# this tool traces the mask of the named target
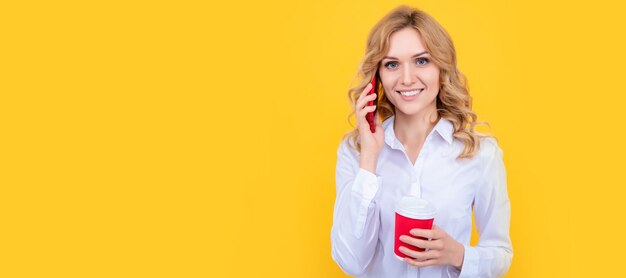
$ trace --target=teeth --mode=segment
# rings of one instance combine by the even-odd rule
[[[413,90],[415,91],[399,92],[400,93],[404,96],[412,96],[416,95],[422,91],[420,90]]]

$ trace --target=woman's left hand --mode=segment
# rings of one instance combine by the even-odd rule
[[[405,262],[417,267],[436,265],[451,265],[461,270],[465,249],[463,245],[455,240],[437,226],[433,225],[432,230],[422,229],[412,229],[410,232],[412,236],[404,235],[400,237],[400,241],[426,250],[422,252],[414,251],[402,246],[398,250],[412,258],[404,258]],[[424,240],[415,237],[422,237],[432,240]]]

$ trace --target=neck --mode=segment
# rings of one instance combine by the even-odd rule
[[[413,115],[408,115],[400,113],[396,113],[394,121],[394,132],[399,141],[406,147],[421,147],[429,133],[431,132],[439,119],[439,114],[435,111]]]

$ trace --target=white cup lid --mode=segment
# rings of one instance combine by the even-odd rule
[[[427,201],[416,196],[404,196],[399,201],[396,206],[396,212],[406,217],[417,219],[430,219],[435,217],[436,212],[436,208],[432,204]]]

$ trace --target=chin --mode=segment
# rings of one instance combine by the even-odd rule
[[[412,107],[408,108],[404,107],[397,107],[396,110],[399,114],[400,113],[407,115],[412,115],[419,114],[424,109],[421,107],[416,107],[418,108]]]

